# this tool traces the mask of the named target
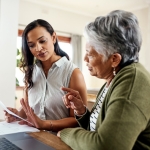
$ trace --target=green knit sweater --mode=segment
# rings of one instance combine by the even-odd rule
[[[134,63],[127,66],[120,70],[114,78],[105,98],[103,102],[101,111],[98,117],[96,125],[96,131],[89,131],[89,122],[90,112],[87,112],[82,118],[78,119],[78,123],[79,123],[81,127],[75,128],[69,128],[62,130],[60,135],[62,140],[74,150],[150,150],[150,75],[140,63]],[[91,112],[93,111],[97,103],[97,100],[96,102]],[[99,93],[101,92],[104,87],[103,85]]]

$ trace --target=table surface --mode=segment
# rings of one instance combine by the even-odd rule
[[[42,142],[56,149],[57,150],[72,150],[71,148],[62,141],[61,140],[60,138],[53,134],[47,131],[39,131],[41,132],[36,132],[28,133],[29,135]]]
[[[29,135],[42,142],[43,143],[44,143],[56,149],[57,150],[72,150],[71,148],[62,141],[61,140],[60,138],[50,132],[41,130],[40,132],[34,132],[28,133]],[[3,121],[1,118],[0,121]]]

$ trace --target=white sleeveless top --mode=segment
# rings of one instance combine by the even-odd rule
[[[69,117],[69,111],[63,103],[62,96],[66,93],[59,88],[64,87],[68,87],[72,73],[75,68],[78,68],[70,61],[68,61],[66,57],[63,57],[53,64],[48,73],[47,78],[46,78],[44,73],[40,62],[36,63],[33,70],[32,80],[34,85],[33,86],[28,92],[28,97],[30,108],[31,106],[37,116],[44,120],[56,120],[64,118]]]

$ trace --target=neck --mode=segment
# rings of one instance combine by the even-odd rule
[[[54,56],[54,57],[42,62],[40,63],[42,63],[42,67],[44,71],[48,71],[51,67],[53,64],[54,63],[60,59],[61,57],[57,55]]]
[[[112,72],[111,75],[107,80],[107,84],[106,87],[108,87],[115,76],[114,76]],[[120,69],[120,67],[116,67],[116,75]]]
[[[107,82],[106,87],[109,87],[110,84],[113,79],[112,77],[109,81],[108,79]]]

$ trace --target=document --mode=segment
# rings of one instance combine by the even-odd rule
[[[25,119],[17,115],[8,109],[7,108],[0,100],[0,106],[6,111],[10,114],[18,118],[27,122],[32,125],[34,125]]]
[[[17,122],[19,121],[17,121],[10,123],[5,122],[7,121],[4,121],[0,122],[0,135],[8,134],[22,132],[37,132],[41,131],[36,128],[32,127],[31,127],[27,125],[21,125]]]

